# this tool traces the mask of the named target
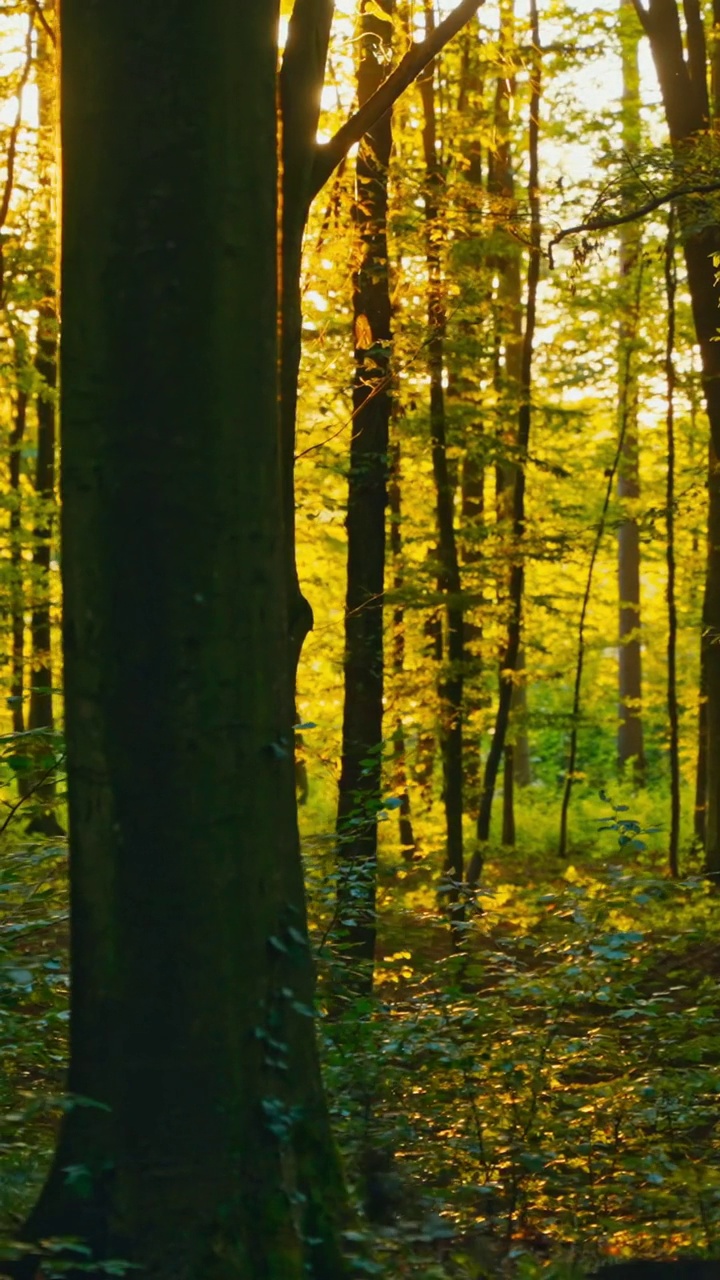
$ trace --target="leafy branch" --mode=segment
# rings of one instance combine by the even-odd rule
[[[709,194],[720,191],[720,179],[704,183],[696,183],[682,184],[650,199],[634,209],[618,214],[599,213],[588,217],[580,223],[563,229],[555,234],[546,246],[550,266],[553,267],[553,249],[567,238],[574,235],[606,230],[637,221],[658,209],[681,198],[694,195]]]

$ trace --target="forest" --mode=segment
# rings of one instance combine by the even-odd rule
[[[143,0],[0,0],[0,1274],[10,1280],[141,1276],[151,1280],[583,1280],[718,1280],[720,1258],[720,3],[711,0]]]

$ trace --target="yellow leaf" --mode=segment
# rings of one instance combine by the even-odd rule
[[[355,345],[357,349],[366,349],[372,346],[373,342],[372,328],[367,318],[363,313],[357,316],[355,323]]]

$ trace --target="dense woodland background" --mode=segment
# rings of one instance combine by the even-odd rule
[[[710,335],[720,328],[712,284],[720,259],[716,108],[720,55],[718,14],[691,1],[653,0],[643,25],[633,4],[486,3],[335,172],[313,205],[304,244],[302,358],[296,455],[298,576],[315,613],[297,674],[296,772],[311,927],[320,978],[318,1026],[337,1137],[362,1220],[347,1236],[360,1270],[399,1277],[565,1276],[606,1256],[716,1253],[720,1206],[717,874],[720,866],[720,689],[714,693],[720,493],[703,392],[713,393],[712,336],[698,344],[699,295],[691,299],[687,270],[707,273]],[[3,1048],[0,1208],[9,1237],[41,1181],[62,1101],[67,975],[56,418],[58,154],[57,13],[34,2],[0,6],[0,676],[2,680],[0,1013]],[[367,99],[413,39],[430,34],[446,10],[368,0],[337,6],[318,139],[329,140],[353,107]],[[698,119],[683,123],[657,83],[647,32],[667,65],[682,27]]]

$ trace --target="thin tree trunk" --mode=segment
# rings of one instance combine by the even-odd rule
[[[532,42],[531,89],[529,115],[529,167],[528,186],[531,244],[528,261],[527,292],[519,383],[520,389],[512,502],[513,561],[510,574],[509,615],[505,648],[501,664],[501,685],[494,733],[486,763],[477,828],[478,849],[474,855],[469,883],[472,887],[477,882],[482,864],[482,848],[489,838],[493,798],[497,775],[505,746],[513,693],[513,678],[520,652],[524,582],[524,553],[522,545],[525,528],[525,463],[529,443],[532,409],[532,361],[541,255],[538,159],[541,59],[537,9],[531,0],[531,38]],[[514,836],[514,819],[512,825],[508,817],[505,822],[506,834]]]
[[[297,801],[298,805],[306,805],[309,794],[309,780],[304,739],[302,731],[296,727],[294,734],[295,760],[295,784]],[[299,716],[296,699],[294,705],[293,720],[295,726],[299,726]]]
[[[619,260],[618,307],[620,317],[618,339],[618,431],[624,424],[623,447],[618,470],[617,489],[621,512],[618,534],[619,643],[618,654],[619,712],[618,737],[618,761],[621,772],[631,763],[635,785],[643,785],[645,769],[642,715],[642,684],[639,528],[634,508],[640,493],[638,423],[638,385],[636,369],[639,315],[632,302],[641,249],[641,231],[638,224],[631,222],[619,227]],[[622,139],[624,152],[631,162],[637,159],[640,148],[640,115],[638,49],[639,34],[631,0],[620,0],[620,13],[623,85],[622,102]]]
[[[710,441],[708,452],[708,478],[707,482],[708,502],[706,567],[700,650],[700,675],[698,695],[698,751],[696,769],[695,834],[702,848],[706,848],[707,834],[708,783],[708,667],[716,657],[710,648],[720,646],[720,470]],[[712,767],[715,774],[720,774],[720,761]],[[713,736],[713,748],[720,741],[719,737]]]
[[[516,213],[515,186],[510,138],[512,101],[515,93],[515,29],[513,0],[507,0],[500,8],[499,46],[507,66],[505,75],[500,75],[496,82],[494,109],[494,145],[488,156],[488,194],[499,202],[505,220],[494,228],[500,247],[491,259],[499,278],[494,308],[494,358],[493,379],[502,417],[497,433],[499,456],[495,469],[497,525],[511,526],[514,472],[505,455],[515,447],[522,363],[522,297],[521,252],[518,244],[508,236],[504,222],[510,222]],[[489,830],[492,805],[497,776],[504,751],[504,742],[496,738],[498,707],[496,722],[483,774],[476,814],[476,831]],[[503,791],[503,835],[509,835],[514,829],[513,775],[504,769],[504,779],[509,779],[507,794]],[[482,849],[477,847],[471,860],[468,880],[472,886],[478,880],[482,862]],[[509,582],[498,579],[498,600],[508,604]],[[499,694],[502,699],[504,661],[500,661]]]
[[[355,360],[347,516],[348,552],[345,618],[344,695],[341,772],[338,801],[338,917],[342,942],[353,958],[373,963],[376,926],[377,821],[381,798],[384,665],[383,606],[389,427],[392,400],[389,379],[391,336],[391,313],[387,237],[388,169],[392,143],[391,114],[387,112],[360,144],[356,165],[355,221],[361,258],[353,277]],[[392,39],[391,10],[385,20],[363,3],[359,24],[358,102],[361,108],[386,76],[384,55]],[[353,979],[353,986],[368,989],[372,984],[371,966]]]
[[[463,565],[467,568],[469,576],[482,559],[480,540],[485,521],[485,467],[482,452],[482,427],[479,423],[475,432],[476,438],[470,441],[464,457],[461,478],[461,508],[463,541]],[[464,694],[466,723],[472,723],[473,713],[480,710],[484,700],[480,686],[483,664],[481,654],[468,650],[468,642],[472,641],[479,649],[483,635],[482,612],[482,590],[476,587],[480,592],[479,619],[474,622],[465,621],[465,671]],[[476,729],[466,734],[463,745],[464,791],[464,807],[469,816],[476,820],[480,798],[480,739]]]
[[[10,599],[11,635],[11,668],[10,691],[13,732],[21,733],[25,730],[24,701],[25,628],[24,605],[24,583],[22,549],[22,496],[20,484],[21,470],[21,454],[27,426],[28,390],[20,384],[28,375],[19,359],[16,364],[18,383],[12,429],[8,439],[10,504],[9,533],[11,576]],[[18,786],[21,796],[26,792],[26,771],[18,771]]]
[[[316,139],[334,0],[295,0],[278,80],[282,123],[282,201],[280,307],[280,407],[283,496],[283,536],[288,613],[289,661],[295,671],[304,641],[313,624],[312,608],[300,589],[295,550],[295,443],[302,330],[301,283],[303,236],[314,193],[313,171],[316,155]]]
[[[439,581],[445,600],[445,618],[447,637],[447,655],[439,686],[441,713],[441,739],[443,763],[443,794],[446,823],[446,853],[445,870],[449,883],[448,894],[453,922],[459,919],[459,887],[463,878],[463,732],[464,616],[454,514],[454,490],[449,471],[447,455],[447,431],[443,377],[444,373],[445,305],[441,248],[443,232],[440,204],[443,179],[441,161],[438,153],[433,62],[419,81],[423,110],[423,146],[425,165],[426,256],[428,272],[428,362],[430,381],[430,435],[435,488],[438,537]],[[426,35],[432,31],[434,23],[432,6],[425,4]]]
[[[514,744],[507,743],[504,750],[503,797],[502,830],[501,838],[503,845],[514,847],[516,836],[514,808]]]
[[[675,445],[674,400],[676,381],[674,362],[675,332],[675,295],[676,291],[674,213],[672,208],[669,215],[665,256],[665,281],[668,313],[665,362],[667,405],[666,415],[667,449],[666,515],[667,529],[666,558],[667,562],[668,658],[667,695],[668,701],[671,814],[669,845],[669,870],[672,877],[677,879],[679,872],[680,790],[679,746],[679,717],[677,691],[677,626],[675,538]]]
[[[530,745],[528,734],[528,690],[524,649],[521,644],[515,669],[517,678],[513,687],[513,697],[511,707],[511,722],[513,729],[514,750],[513,755],[513,776],[515,785],[522,788],[529,786],[532,780]]]
[[[414,764],[412,772],[413,779],[421,794],[428,811],[432,804],[432,792],[436,758],[437,734],[434,728],[423,727],[419,732]],[[442,663],[444,651],[442,617],[440,610],[433,607],[426,618],[423,627],[425,640],[424,653],[437,667]]]
[[[698,694],[697,749],[695,780],[694,824],[694,835],[698,847],[704,850],[706,845],[707,787],[707,683],[706,636],[703,622],[700,649],[700,670]],[[718,505],[717,521],[720,525],[720,499]],[[707,585],[707,567],[706,569],[706,587]]]
[[[37,444],[34,480],[35,518],[33,531],[31,637],[28,728],[36,732],[30,747],[30,756],[37,764],[26,776],[26,788],[32,795],[32,816],[28,830],[50,836],[64,833],[55,814],[56,786],[53,774],[48,775],[48,759],[55,749],[52,644],[52,546],[56,516],[56,415],[58,332],[56,273],[57,246],[55,209],[57,194],[55,189],[57,114],[56,94],[57,76],[55,48],[42,28],[38,40],[37,74],[39,97],[39,166],[45,262],[39,275],[43,293],[38,310],[35,368],[39,386],[36,398]],[[47,4],[44,11],[52,17],[53,4]]]
[[[701,743],[701,752],[704,756],[704,780],[707,805],[705,813],[706,858],[708,870],[717,874],[715,867],[720,861],[720,832],[717,827],[720,820],[720,806],[715,786],[720,777],[720,696],[715,696],[720,688],[720,468],[712,444],[710,448],[708,485],[708,540],[705,593],[703,612],[702,643],[703,659],[702,667],[707,695],[703,718],[705,731]]]
[[[390,454],[391,461],[388,491],[390,518],[390,542],[393,570],[393,591],[395,600],[392,617],[392,669],[402,696],[402,685],[405,661],[405,619],[401,593],[404,585],[404,572],[402,542],[402,480],[400,439],[396,438],[392,444]],[[412,861],[416,845],[411,816],[410,796],[407,783],[406,742],[402,710],[397,714],[393,739],[393,755],[394,789],[399,800],[398,813],[401,850],[405,860]]]
[[[471,589],[477,603],[464,610],[465,666],[464,670],[463,805],[468,816],[475,820],[479,803],[481,758],[480,749],[479,714],[487,698],[481,686],[483,667],[482,646],[483,630],[483,541],[485,530],[485,435],[483,418],[484,400],[482,370],[488,367],[485,337],[461,306],[455,322],[458,338],[450,347],[451,364],[448,370],[448,399],[455,397],[461,407],[460,422],[472,411],[472,420],[462,428],[463,455],[460,474],[460,534],[461,574],[464,590]],[[486,201],[483,186],[483,141],[487,134],[488,122],[484,101],[484,86],[477,23],[472,21],[465,30],[462,46],[456,113],[462,122],[463,185],[458,193],[469,236],[482,236]],[[487,315],[492,313],[492,287],[485,287]]]
[[[99,1280],[119,1257],[149,1280],[337,1280],[345,1274],[333,1222],[344,1198],[322,1093],[312,1020],[313,968],[307,938],[291,757],[293,692],[287,655],[277,394],[276,5],[270,0],[240,7],[229,0],[202,0],[190,22],[178,21],[177,5],[128,0],[112,6],[63,0],[63,281],[62,382],[64,642],[70,831],[71,955],[70,1093],[82,1102],[64,1113],[53,1169],[24,1238],[77,1237],[89,1251],[81,1273]]]

